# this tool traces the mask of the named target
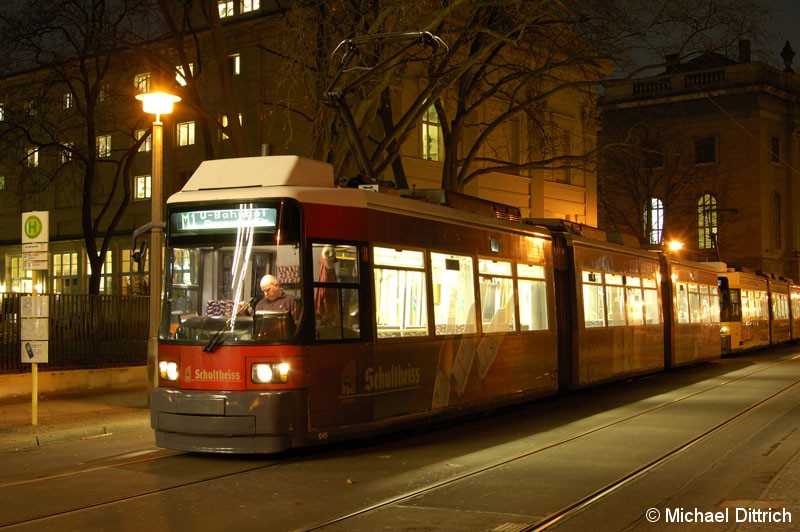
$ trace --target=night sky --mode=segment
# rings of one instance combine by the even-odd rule
[[[778,10],[771,18],[772,22],[770,30],[776,33],[776,40],[775,47],[776,49],[774,61],[769,62],[775,66],[783,66],[778,55],[784,44],[787,40],[791,42],[792,47],[796,52],[800,53],[800,1],[796,0],[760,0],[764,5]],[[800,56],[796,56],[794,63],[795,71],[798,71],[798,66],[800,66]]]

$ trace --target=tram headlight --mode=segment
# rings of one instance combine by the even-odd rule
[[[177,362],[163,360],[159,362],[159,375],[162,380],[174,381],[178,380],[179,376],[178,366]]]
[[[721,334],[723,334],[724,335],[729,333],[729,328],[726,326],[721,326],[720,330]]]
[[[269,363],[256,363],[251,366],[251,378],[254,383],[261,384],[277,384],[289,382],[289,363],[277,363],[271,362]]]

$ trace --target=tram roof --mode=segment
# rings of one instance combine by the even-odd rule
[[[332,188],[334,184],[333,169],[330,164],[311,159],[290,155],[288,156],[246,157],[203,161],[184,186],[182,191],[204,191],[237,188],[255,188],[281,186],[304,186]]]
[[[297,156],[264,156],[203,161],[180,191],[170,196],[166,203],[172,205],[191,202],[222,201],[256,201],[260,199],[279,197],[289,197],[305,203],[313,203],[371,209],[469,225],[499,226],[505,230],[548,237],[550,232],[545,229],[474,213],[392,194],[349,188],[339,188],[335,186],[332,166],[326,163]]]

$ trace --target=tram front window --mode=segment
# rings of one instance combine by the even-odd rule
[[[274,247],[254,247],[249,257],[243,256],[233,247],[207,248],[176,248],[171,250],[171,274],[168,280],[168,297],[165,303],[165,316],[169,316],[169,329],[165,338],[180,340],[209,341],[217,335],[225,335],[224,342],[264,340],[271,341],[290,338],[294,333],[302,306],[299,279],[299,254],[297,248],[290,246]]]
[[[281,233],[275,230],[278,209],[248,207],[239,209],[218,209],[202,213],[224,213],[234,219],[227,225],[221,224],[186,230],[189,224],[180,220],[178,216],[186,217],[187,212],[173,213],[165,257],[166,283],[160,335],[161,339],[204,344],[209,352],[224,343],[261,342],[269,343],[287,341],[294,335],[303,307],[300,272],[300,249],[296,239],[280,241]],[[268,212],[269,225],[248,224],[256,211]]]

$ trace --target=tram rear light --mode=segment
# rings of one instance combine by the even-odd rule
[[[177,362],[171,361],[159,361],[159,375],[162,380],[174,381],[178,380],[179,375]]]
[[[256,363],[251,366],[251,378],[254,383],[261,384],[278,384],[288,382],[289,378],[289,363]]]

